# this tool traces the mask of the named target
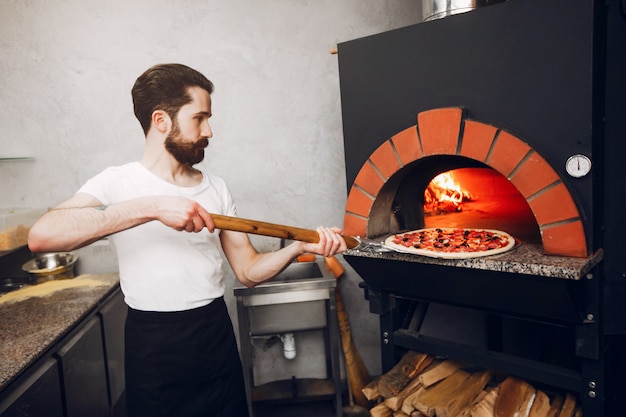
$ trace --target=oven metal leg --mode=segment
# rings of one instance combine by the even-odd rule
[[[603,357],[596,360],[581,360],[581,371],[583,383],[585,386],[581,389],[580,398],[582,405],[583,416],[605,416],[606,408],[606,400],[605,396],[606,388],[606,373],[604,369],[605,361]]]
[[[392,310],[384,314],[381,314],[379,318],[380,325],[381,345],[381,354],[382,372],[385,373],[391,370],[398,361],[399,358],[396,358],[394,341],[393,340],[395,326],[394,321],[395,310]]]
[[[386,293],[368,288],[368,297],[370,304],[370,312],[379,315],[379,319],[381,355],[382,373],[388,372],[394,366],[397,361],[393,339],[394,332],[398,327],[398,314],[396,308],[395,298]]]
[[[580,358],[582,386],[580,392],[580,397],[582,404],[583,416],[604,416],[608,409],[606,396],[608,379],[606,357],[608,349],[606,339],[602,332],[601,325],[600,291],[598,278],[599,272],[596,268],[585,277],[584,284],[584,306],[582,323],[576,327],[576,356]]]

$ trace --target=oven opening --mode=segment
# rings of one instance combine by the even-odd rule
[[[391,208],[391,220],[389,230],[394,233],[426,227],[469,228],[502,230],[510,234],[520,241],[527,243],[542,243],[538,224],[527,201],[512,183],[500,173],[484,164],[466,158],[450,156],[436,156],[422,160],[399,174],[403,179],[390,182],[397,185]]]
[[[438,175],[430,182],[425,191],[424,200],[424,227],[437,227],[472,228],[504,230],[521,241],[532,243],[541,243],[539,228],[532,212],[526,200],[509,180],[493,169],[486,168],[462,168],[450,170]]]

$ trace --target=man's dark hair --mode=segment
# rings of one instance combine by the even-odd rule
[[[156,110],[163,110],[174,120],[182,106],[190,102],[191,98],[188,93],[188,87],[200,87],[212,95],[214,87],[212,82],[196,70],[181,64],[159,64],[150,68],[138,77],[132,89],[132,96],[135,114],[141,125],[145,134],[150,130],[152,114]]]

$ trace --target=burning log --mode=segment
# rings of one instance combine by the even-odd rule
[[[472,201],[472,195],[467,191],[463,190],[459,184],[455,181],[450,172],[446,172],[438,175],[430,182],[424,193],[424,209],[425,213],[435,214],[457,212],[462,210],[461,204],[466,201]]]
[[[494,377],[494,373],[488,370],[469,371],[460,364],[450,360],[434,361],[432,356],[408,351],[395,366],[362,389],[364,394],[369,400],[377,399],[379,403],[370,410],[370,415],[376,417],[582,417],[581,410],[572,394],[549,394],[537,389],[527,382],[514,377],[507,377],[503,380]]]

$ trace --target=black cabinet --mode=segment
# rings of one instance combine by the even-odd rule
[[[24,376],[16,386],[9,390],[5,398],[0,404],[0,414],[3,417],[64,417],[63,410],[61,391],[59,368],[57,361],[53,359],[48,359],[30,374]]]
[[[124,324],[127,311],[121,292],[118,288],[102,301],[101,307],[93,310],[69,332],[58,344],[51,346],[47,353],[28,368],[8,386],[0,392],[0,417],[108,417],[124,415],[123,393],[125,388],[124,363]]]
[[[106,369],[104,357],[102,332],[99,317],[92,317],[78,333],[58,351],[57,355],[59,359],[64,390],[64,395],[67,411],[67,417],[107,417],[109,412],[109,405],[108,401]]]
[[[104,344],[109,385],[109,398],[111,406],[114,408],[119,401],[125,389],[124,350],[124,326],[127,313],[127,308],[121,291],[118,291],[106,305],[101,309],[99,314],[101,318],[104,337]]]

